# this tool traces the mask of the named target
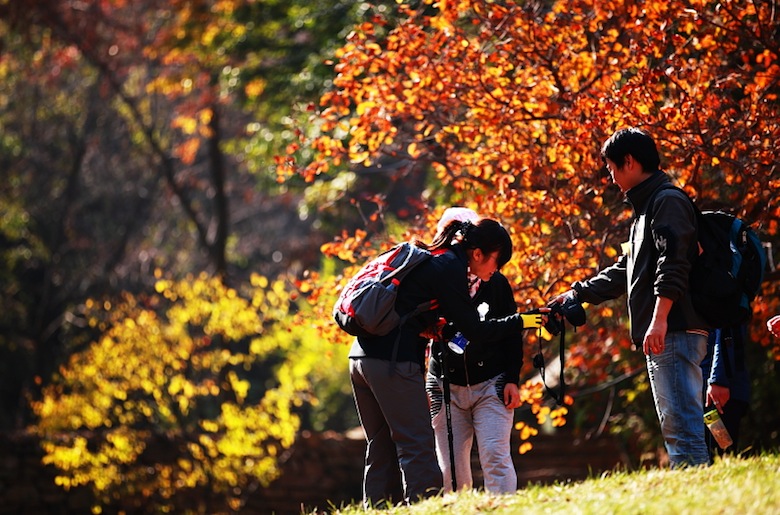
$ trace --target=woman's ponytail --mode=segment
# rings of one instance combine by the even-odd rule
[[[472,223],[468,221],[452,220],[438,232],[435,238],[429,245],[422,242],[417,242],[417,246],[430,251],[452,248],[453,245],[459,242],[464,238],[466,233],[474,227]]]
[[[512,244],[510,235],[504,227],[495,219],[483,218],[474,223],[468,221],[452,220],[441,230],[429,245],[422,242],[416,242],[419,247],[432,251],[451,248],[458,243],[467,249],[480,248],[486,255],[498,251],[497,262],[499,268],[508,262],[512,254]]]

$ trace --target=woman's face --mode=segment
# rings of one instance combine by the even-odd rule
[[[478,277],[483,281],[488,281],[494,272],[498,270],[497,258],[498,260],[499,250],[489,254],[484,254],[481,249],[476,248],[469,250],[469,266],[470,272]]]

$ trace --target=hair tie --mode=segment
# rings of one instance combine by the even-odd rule
[[[475,226],[470,220],[465,220],[460,223],[460,227],[458,231],[461,241],[468,241],[468,234]]]

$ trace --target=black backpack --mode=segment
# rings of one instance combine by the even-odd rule
[[[747,223],[731,214],[721,211],[700,211],[689,197],[697,216],[700,253],[694,263],[689,276],[689,289],[694,309],[707,323],[716,328],[734,326],[744,323],[752,317],[751,302],[760,290],[766,263],[766,254],[759,238]],[[663,189],[673,188],[683,191],[673,185]]]
[[[432,255],[428,251],[408,242],[395,246],[370,261],[353,276],[342,291],[333,308],[333,317],[341,329],[354,336],[384,336],[413,316],[435,307],[435,301],[423,302],[412,312],[400,317],[395,310],[395,303],[400,282],[413,268],[429,259]]]
[[[753,230],[743,221],[731,214],[720,211],[709,211],[701,212],[697,209],[699,224],[699,240],[702,250],[691,271],[689,279],[693,305],[699,314],[714,327],[729,327],[747,322],[752,316],[751,302],[760,290],[767,258],[760,240]]]

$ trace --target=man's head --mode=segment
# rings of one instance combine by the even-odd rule
[[[647,176],[656,172],[660,166],[660,159],[655,142],[650,135],[638,128],[626,128],[616,132],[602,145],[601,156],[610,173],[613,181],[619,186],[622,191],[626,191],[643,181]]]

